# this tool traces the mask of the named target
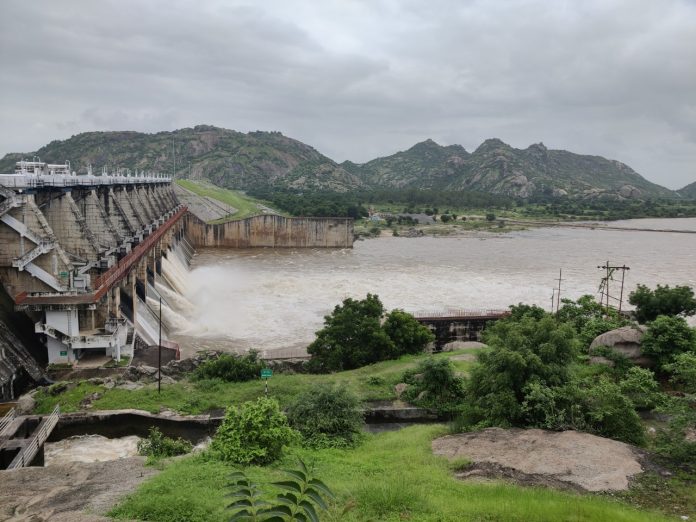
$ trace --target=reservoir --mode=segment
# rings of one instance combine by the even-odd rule
[[[199,349],[278,351],[279,356],[306,346],[323,323],[323,317],[346,297],[363,298],[368,292],[378,294],[387,309],[401,308],[411,312],[454,309],[503,308],[522,302],[550,309],[553,290],[558,284],[559,267],[562,271],[561,296],[574,299],[584,294],[597,294],[603,271],[597,268],[608,260],[613,265],[627,265],[624,297],[639,284],[696,285],[696,234],[624,231],[574,228],[536,228],[523,231],[501,234],[468,233],[456,236],[407,238],[387,237],[357,241],[352,249],[202,249],[194,259],[189,273],[180,275],[180,291],[186,297],[171,304],[177,314],[170,320],[184,357]],[[649,219],[612,222],[616,226],[696,231],[696,218],[679,219]],[[610,295],[618,297],[621,276],[619,272],[610,284]]]

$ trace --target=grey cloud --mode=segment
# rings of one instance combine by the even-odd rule
[[[445,144],[460,143],[470,150],[493,135],[521,148],[540,140],[550,147],[606,156],[627,163],[649,179],[676,189],[696,179],[696,66],[696,4],[683,0],[644,2],[627,0],[413,1],[203,1],[8,1],[0,3],[0,112],[0,152],[32,150],[53,139],[88,130],[137,130],[150,132],[206,123],[242,130],[277,130],[308,143],[337,160],[363,161],[406,148],[428,137]]]

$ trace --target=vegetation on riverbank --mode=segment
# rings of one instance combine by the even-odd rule
[[[338,498],[320,520],[327,522],[340,520],[345,522],[370,520],[436,522],[472,520],[555,522],[562,520],[590,521],[655,522],[668,519],[654,512],[640,512],[623,504],[595,496],[583,496],[540,488],[523,488],[499,482],[487,483],[464,482],[454,478],[451,466],[444,458],[433,456],[430,446],[432,439],[447,433],[445,426],[412,426],[401,431],[369,435],[361,445],[353,449],[330,448],[317,450],[293,446],[281,460],[267,467],[252,466],[245,468],[246,475],[257,482],[264,483],[285,478],[280,470],[295,467],[298,457],[303,459],[315,475],[322,478]],[[224,508],[230,502],[225,498],[227,478],[234,467],[199,455],[172,462],[158,476],[148,482],[109,514],[119,519],[204,522],[226,521],[229,517]]]

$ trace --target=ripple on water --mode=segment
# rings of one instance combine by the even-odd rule
[[[52,466],[77,462],[86,463],[116,460],[137,455],[137,444],[140,439],[137,435],[111,439],[100,435],[80,435],[67,438],[60,441],[45,444],[44,450],[45,454],[45,466]]]

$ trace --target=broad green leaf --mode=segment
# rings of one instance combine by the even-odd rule
[[[280,488],[299,493],[302,493],[302,487],[294,481],[282,481],[278,482],[275,482],[272,484]]]
[[[310,484],[325,495],[331,499],[335,498],[333,494],[329,488],[321,480],[314,478],[310,480]]]
[[[303,472],[298,470],[282,470],[286,473],[290,475],[302,483],[307,483],[308,479],[307,475]]]
[[[313,489],[308,489],[304,494],[311,499],[314,503],[324,510],[327,510],[328,508],[327,504],[317,491]]]
[[[319,522],[319,519],[313,505],[309,501],[303,500],[300,505],[305,513],[311,522]]]

